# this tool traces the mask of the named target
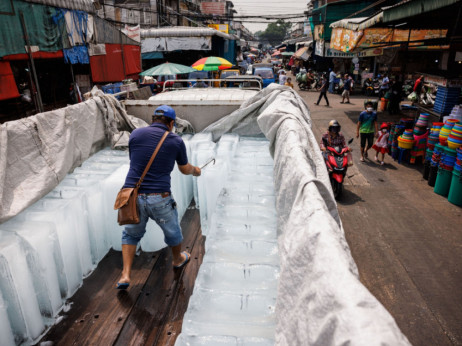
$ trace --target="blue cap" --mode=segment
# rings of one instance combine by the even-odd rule
[[[173,120],[176,120],[176,115],[175,111],[172,107],[165,105],[160,105],[154,112],[154,116],[164,116]]]

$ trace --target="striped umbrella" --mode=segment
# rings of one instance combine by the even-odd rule
[[[220,57],[206,57],[208,58],[203,58],[195,62],[191,67],[199,71],[214,71],[228,69],[230,68],[234,65],[228,61],[227,60]]]

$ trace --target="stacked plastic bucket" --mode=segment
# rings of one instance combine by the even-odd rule
[[[398,147],[402,149],[412,149],[414,142],[414,140],[413,131],[409,129],[406,129],[402,135],[398,137]]]
[[[413,134],[416,136],[420,136],[426,133],[427,129],[429,114],[427,113],[421,113],[414,127]]]
[[[440,144],[444,145],[445,147],[447,144],[448,138],[451,133],[452,129],[454,126],[458,121],[457,119],[449,119],[443,124],[445,125],[441,128],[439,138]]]
[[[461,171],[462,167],[462,146],[456,150],[456,159],[452,173],[452,178],[448,195],[448,201],[453,204],[460,206],[462,206],[462,175]]]
[[[434,145],[434,149],[430,163],[430,168],[428,178],[428,185],[434,188],[437,177],[439,164],[440,164],[441,158],[444,152],[445,147],[439,144]]]
[[[456,149],[462,146],[462,123],[458,122],[457,124],[456,122],[452,128],[451,132],[448,137],[447,140],[448,147],[452,149]]]
[[[433,150],[435,145],[439,143],[439,139],[440,131],[444,124],[444,123],[439,122],[437,123],[433,123],[428,139],[427,144],[428,149]]]
[[[456,150],[446,147],[444,149],[444,153],[442,153],[441,158],[439,165],[438,172],[434,188],[434,192],[440,195],[444,196],[448,196],[451,185],[452,179],[453,174],[452,173],[456,160]],[[436,151],[436,145],[435,148]]]

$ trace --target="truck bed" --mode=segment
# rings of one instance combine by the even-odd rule
[[[85,280],[83,285],[65,306],[70,306],[70,310],[61,313],[62,320],[51,328],[41,341],[50,341],[57,345],[174,345],[176,338],[181,331],[183,315],[187,308],[189,299],[194,287],[194,283],[204,254],[205,238],[201,234],[199,211],[194,208],[188,208],[182,220],[181,225],[184,237],[183,248],[192,253],[191,261],[183,269],[173,270],[171,263],[171,252],[169,248],[164,248],[156,252],[143,252],[135,258],[132,273],[132,282],[127,292],[114,289],[122,268],[122,253],[111,250],[99,264],[96,270]]]

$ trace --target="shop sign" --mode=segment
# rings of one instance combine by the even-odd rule
[[[218,2],[202,1],[200,4],[200,8],[202,13],[208,15],[224,15],[225,13],[225,7],[226,3],[224,2]]]
[[[325,57],[345,58],[352,58],[356,55],[352,53],[348,53],[331,48],[330,47],[330,46],[327,42],[325,45]]]
[[[306,35],[309,40],[312,40],[312,35],[311,26],[308,20],[306,20],[305,22],[304,20],[303,29],[304,35]]]
[[[325,44],[324,40],[317,40],[315,46],[315,55],[322,56],[324,56],[324,48]]]
[[[324,40],[324,25],[322,24],[318,24],[320,25],[316,25],[314,29],[314,38],[317,42],[319,40]]]
[[[445,87],[447,86],[448,82],[446,78],[438,76],[430,75],[424,75],[425,77],[425,82],[426,82],[439,85]]]
[[[379,56],[383,55],[383,48],[373,48],[375,49],[370,49],[359,52],[358,55],[360,57],[368,57]]]
[[[228,34],[228,30],[229,30],[228,24],[208,24],[208,27],[210,27],[218,31]]]

